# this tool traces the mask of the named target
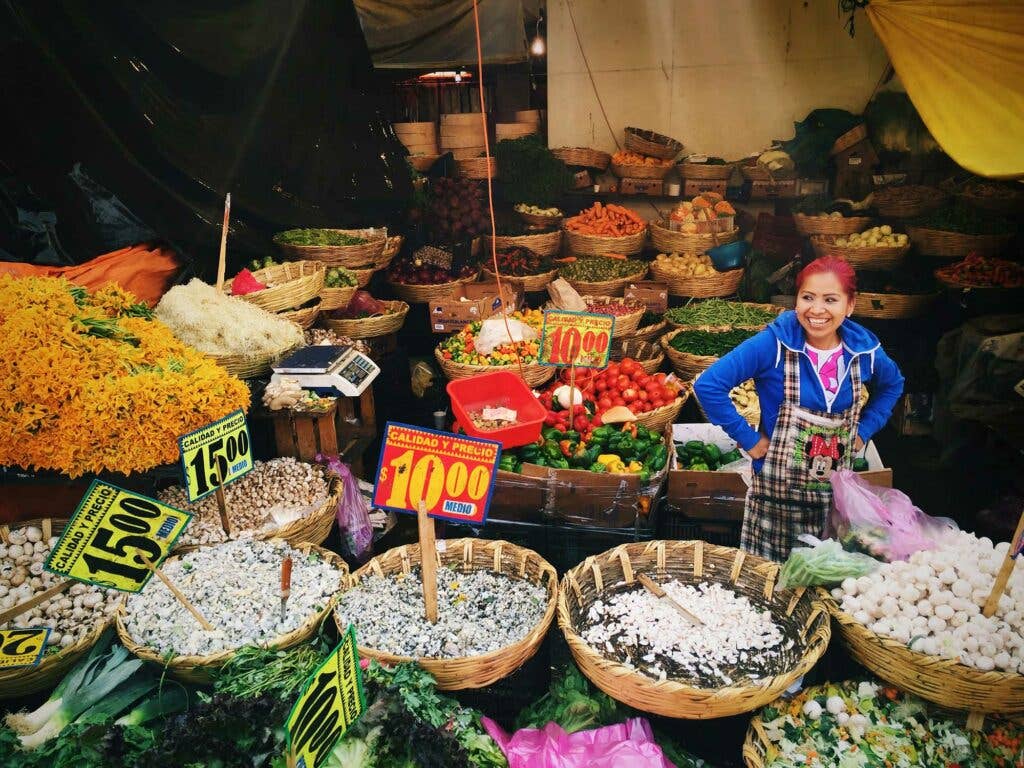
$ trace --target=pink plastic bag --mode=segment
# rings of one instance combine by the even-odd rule
[[[957,529],[956,524],[947,518],[932,518],[915,506],[909,497],[899,490],[872,485],[851,470],[838,470],[831,473],[833,500],[828,522],[827,535],[840,541],[846,550],[861,551],[885,561],[904,560],[916,551],[935,548],[946,532]]]
[[[521,729],[510,737],[497,723],[484,716],[482,722],[489,735],[493,738],[505,754],[511,768],[677,768],[664,755],[660,747],[655,743],[650,725],[645,718],[631,718],[624,723],[568,734],[554,722],[549,723],[542,729]]]
[[[349,553],[357,560],[362,560],[371,550],[373,531],[369,516],[369,510],[366,500],[360,492],[357,478],[353,475],[349,466],[341,461],[338,456],[317,454],[317,461],[326,465],[328,469],[338,475],[342,479],[343,490],[337,506],[336,516],[338,525],[343,537],[343,542]]]

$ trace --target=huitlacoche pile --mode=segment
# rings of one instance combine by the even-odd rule
[[[133,641],[162,653],[172,652],[176,655],[207,655],[248,645],[265,645],[294,630],[324,609],[342,584],[343,572],[316,554],[307,555],[280,541],[238,540],[196,550],[166,563],[161,569],[213,627],[213,631],[204,630],[193,615],[178,601],[162,581],[152,578],[144,590],[126,600],[124,625]],[[289,553],[293,559],[290,596],[287,602],[284,620],[280,618],[280,574],[282,561]]]
[[[546,610],[547,594],[543,587],[491,571],[460,572],[440,566],[437,571],[438,621],[434,625],[425,620],[422,584],[418,568],[410,574],[371,575],[340,596],[335,610],[342,625],[355,624],[359,645],[401,656],[424,658],[458,658],[483,654],[502,649],[522,640],[542,618]]]
[[[87,636],[98,625],[110,618],[120,603],[121,593],[116,590],[106,590],[82,583],[74,583],[66,591],[21,614],[6,624],[0,625],[0,629],[48,627],[52,630],[47,641],[49,646],[68,647]],[[53,536],[47,542],[40,527],[27,526],[10,531],[8,544],[0,544],[0,610],[6,610],[30,599],[63,579],[44,570],[44,564],[59,537]]]

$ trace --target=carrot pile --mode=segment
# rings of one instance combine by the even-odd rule
[[[631,151],[620,150],[613,155],[612,162],[619,165],[671,166],[673,164],[673,160],[665,160],[654,157],[644,155]]]
[[[1024,286],[1024,267],[1017,263],[998,258],[988,257],[972,252],[962,261],[936,270],[936,275],[945,282],[965,287],[997,287],[1016,288]]]
[[[570,231],[582,234],[611,237],[622,237],[636,234],[643,231],[646,227],[646,222],[636,213],[624,207],[613,204],[604,205],[600,202],[596,202],[593,206],[566,220],[565,228]]]

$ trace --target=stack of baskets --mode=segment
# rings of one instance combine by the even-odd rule
[[[388,281],[389,285],[394,293],[402,300],[410,304],[417,303],[427,303],[450,296],[459,285],[476,282],[479,276],[479,271],[469,276],[444,283],[436,284],[411,284]]]
[[[627,126],[625,130],[625,147],[627,151],[658,160],[655,164],[617,162],[618,155],[612,157],[611,164],[612,172],[620,178],[637,179],[663,179],[673,168],[672,162],[684,146],[673,138],[650,131]]]
[[[364,339],[385,336],[397,332],[403,325],[410,308],[409,304],[403,301],[384,301],[383,303],[387,308],[386,314],[362,318],[344,319],[327,317],[322,321],[325,326],[340,335],[355,339]]]
[[[386,268],[398,252],[402,243],[402,237],[388,237],[385,229],[379,228],[342,230],[331,230],[340,233],[364,239],[364,243],[346,246],[291,245],[274,240],[278,247],[286,257],[291,259],[319,261],[327,267],[334,266],[345,267],[355,274],[359,287],[365,286],[375,272]]]
[[[932,187],[916,185],[887,186],[877,190],[873,193],[872,203],[883,217],[904,219],[915,218],[940,207],[947,201],[948,195],[940,190]]]
[[[299,261],[270,266],[252,273],[255,279],[272,287],[242,295],[238,297],[256,305],[269,312],[274,312],[306,329],[312,326],[321,310],[321,301],[317,301],[309,306],[303,306],[317,299],[323,289],[325,274],[325,265],[318,261]],[[230,295],[233,280],[224,283],[224,291]]]
[[[654,220],[650,225],[651,239],[655,248],[664,253],[675,253],[681,255],[693,254],[695,255],[704,253],[713,247],[734,242],[739,239],[739,228],[734,228],[731,232],[717,233],[686,233],[671,230],[667,225]]]
[[[392,123],[396,135],[411,155],[407,160],[416,171],[424,172],[430,168],[440,155],[438,149],[436,124],[431,121],[424,122],[410,122]]]
[[[487,116],[477,112],[463,113],[441,114],[440,119],[440,148],[442,152],[451,152],[455,160],[462,160],[479,157],[485,150],[486,126]]]
[[[488,157],[477,157],[458,159],[455,162],[457,174],[461,177],[484,180],[488,178],[494,179],[498,177],[498,167],[496,158],[493,155]]]

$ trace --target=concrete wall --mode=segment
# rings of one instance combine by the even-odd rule
[[[861,113],[886,65],[887,56],[863,12],[858,12],[856,38],[849,38],[832,0],[572,0],[572,14],[610,125],[621,143],[622,128],[629,125],[656,130],[681,140],[689,151],[736,159],[765,147],[772,140],[792,137],[794,123],[816,107],[837,107]],[[587,146],[613,151],[616,146],[602,115],[582,57],[565,0],[547,0],[549,146]]]

